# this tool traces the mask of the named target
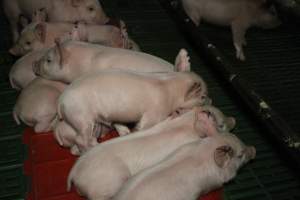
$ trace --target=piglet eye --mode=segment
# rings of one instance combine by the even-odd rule
[[[240,160],[241,159],[243,158],[243,154],[241,154],[237,156]]]
[[[51,59],[48,58],[47,61],[47,63],[51,63]]]
[[[87,9],[91,12],[93,12],[95,10],[94,7],[90,7]]]
[[[204,111],[205,114],[206,112],[208,119],[211,115],[211,112],[207,111]]]
[[[218,128],[222,130],[226,127],[224,126],[226,125],[222,124],[217,127],[220,127]]]
[[[27,40],[26,45],[31,45],[31,43],[32,42],[28,41]]]

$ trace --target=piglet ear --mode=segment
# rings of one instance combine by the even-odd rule
[[[86,28],[86,24],[80,22],[76,24],[75,24],[70,34],[72,40],[79,41],[83,41],[87,42],[88,40],[87,32]]]
[[[32,18],[32,22],[38,23],[45,22],[47,21],[47,17],[48,17],[46,8],[41,8],[37,10],[33,13]]]
[[[228,126],[229,130],[231,130],[235,127],[236,123],[236,121],[234,117],[227,117],[226,122],[226,123]]]
[[[201,107],[198,107],[194,108],[195,110],[194,125],[193,123],[195,131],[199,134],[200,138],[204,138],[208,136],[210,134],[207,131],[203,121],[202,114],[203,116],[203,111]]]
[[[22,29],[26,27],[29,23],[29,21],[25,16],[21,14],[19,17],[19,23]]]
[[[231,146],[227,145],[225,145],[217,148],[214,153],[214,159],[216,164],[221,168],[225,168],[228,164],[232,158],[234,154],[234,152]]]
[[[199,99],[202,91],[202,87],[201,83],[197,82],[194,82],[187,91],[185,96],[184,99],[186,101],[187,101],[196,97],[199,97]]]
[[[71,5],[74,7],[79,7],[81,2],[83,1],[81,0],[71,0]]]
[[[60,68],[62,69],[64,64],[66,64],[69,58],[70,54],[63,46],[62,48],[61,42],[59,38],[56,38],[55,41],[56,46],[55,47],[58,53]]]
[[[185,49],[181,49],[178,54],[175,60],[175,71],[180,72],[184,72],[191,71],[190,60],[189,62],[190,58],[188,55],[188,53]]]
[[[38,23],[36,26],[34,31],[37,38],[43,43],[45,42],[46,38],[46,31],[47,27],[46,23],[45,23],[41,22],[43,23]]]

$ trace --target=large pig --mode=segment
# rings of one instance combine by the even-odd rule
[[[149,129],[137,133],[114,139],[98,145],[88,151],[79,158],[73,167],[68,178],[68,186],[69,190],[72,183],[75,185],[79,193],[91,200],[104,200],[109,199],[115,195],[126,181],[132,176],[147,168],[156,164],[161,161],[167,156],[179,147],[183,145],[215,134],[215,128],[212,126],[213,122],[207,117],[207,113],[203,112],[199,106],[173,119],[167,119]]]
[[[225,26],[231,26],[233,37],[233,43],[236,50],[236,57],[241,60],[246,60],[243,52],[243,45],[246,45],[245,34],[246,34],[246,30],[252,26],[255,26],[267,29],[276,27],[276,26],[280,25],[280,21],[277,16],[275,8],[271,5],[269,0],[182,0],[183,7],[187,14],[197,26],[199,25],[202,20],[214,24]]]
[[[98,45],[75,41],[66,41],[62,43],[57,42],[56,46],[52,48],[34,65],[33,69],[36,74],[44,78],[52,80],[61,81],[65,83],[70,83],[77,78],[86,73],[113,68],[117,69],[130,70],[140,72],[167,72],[174,71],[174,65],[160,58],[144,53],[124,49],[114,48]],[[176,59],[175,66],[176,70],[189,61],[189,58],[186,51],[182,49],[179,53]]]
[[[4,11],[10,23],[11,28],[13,35],[13,40],[15,41],[19,38],[18,26],[19,16],[23,15],[29,19],[35,11],[42,8],[45,8],[48,15],[48,20],[52,22],[72,22],[83,21],[88,23],[105,24],[108,20],[108,19],[101,6],[98,0],[3,0],[3,5]]]
[[[26,125],[34,127],[35,132],[41,132],[50,131],[52,128],[52,123],[55,118],[56,114],[57,102],[59,96],[65,87],[65,84],[58,82],[51,81],[41,78],[37,78],[31,82],[21,93],[18,98],[16,104],[13,109],[13,115],[16,122],[20,125],[20,120],[24,122]]]
[[[19,90],[20,90],[26,87],[30,82],[36,78],[36,77],[32,69],[32,66],[35,61],[40,58],[45,54],[46,50],[41,50],[37,51],[34,51],[24,56],[18,60],[16,62],[12,67],[10,71],[9,76],[10,83],[12,88]]]
[[[186,144],[178,149],[165,159],[158,164],[143,171],[130,179],[120,191],[112,200],[195,200],[202,195],[220,187],[225,183],[234,178],[239,168],[250,160],[255,158],[256,152],[254,146],[247,146],[234,135],[226,133],[227,134],[217,135]]]
[[[148,128],[165,119],[173,112],[179,108],[191,108],[194,106],[206,104],[207,98],[207,91],[206,84],[199,76],[192,72],[175,72],[153,73],[137,73],[119,70],[110,70],[86,75],[74,81],[64,92],[59,99],[58,112],[59,116],[72,126],[76,130],[78,139],[77,144],[82,151],[95,144],[94,130],[93,128],[96,123],[100,123],[109,126],[114,126],[120,135],[125,135],[131,133],[125,124],[132,123],[136,124],[134,130],[142,130]]]

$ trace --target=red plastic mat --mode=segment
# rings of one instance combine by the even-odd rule
[[[24,174],[30,178],[30,190],[26,196],[26,200],[84,200],[83,198],[79,197],[75,191],[67,192],[67,180],[68,174],[77,157],[70,154],[68,149],[60,147],[51,132],[35,134],[32,128],[27,128],[24,133],[23,138],[23,142],[28,146],[28,157],[24,164]],[[222,200],[223,193],[222,189],[211,192],[198,200]],[[117,132],[113,131],[100,140],[102,142],[118,136]]]

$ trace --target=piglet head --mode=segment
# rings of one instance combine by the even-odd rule
[[[186,91],[184,98],[184,102],[182,106],[184,108],[191,108],[195,106],[201,106],[209,104],[211,104],[211,99],[208,97],[207,92],[207,87],[204,81],[197,75],[193,73],[189,73],[188,76],[190,76],[192,80],[192,83],[189,84]]]
[[[219,109],[211,105],[205,105],[202,107],[203,111],[203,112],[207,113],[208,118],[211,118],[215,127],[219,133],[222,133],[231,131],[235,126],[236,122],[234,117],[228,117],[223,114]]]
[[[247,146],[233,134],[231,134],[227,133],[222,135],[219,137],[223,137],[222,141],[218,142],[220,143],[218,147],[214,150],[214,161],[218,168],[222,170],[223,181],[226,182],[228,181],[235,176],[238,169],[245,164],[256,157],[256,149],[252,146]]]
[[[195,131],[199,134],[201,138],[203,138],[207,136],[212,136],[218,134],[218,132],[215,126],[215,122],[213,116],[201,107],[197,107],[195,108],[194,109],[195,114],[194,121],[194,127]]]
[[[47,21],[48,15],[46,9],[47,8],[41,8],[35,11],[34,12],[32,15],[32,22],[38,23],[45,22]]]
[[[22,32],[20,37],[13,47],[8,51],[13,55],[18,56],[24,55],[31,51],[36,50],[43,49],[46,38],[46,25],[45,23],[41,23],[35,24],[35,23],[27,26]]]
[[[70,55],[68,50],[59,42],[61,41],[56,40],[56,46],[48,50],[45,55],[33,64],[33,70],[35,74],[44,78],[52,80],[57,80],[57,81],[61,80],[61,76],[63,76],[62,70],[63,70],[65,65],[67,64],[69,56]]]
[[[269,29],[274,28],[280,25],[281,23],[274,5],[270,0],[263,0],[259,6],[258,9],[256,17],[256,25],[260,27],[265,29]]]
[[[71,4],[73,7],[77,9],[80,20],[84,21],[90,24],[105,24],[109,19],[106,15],[102,8],[100,2],[99,4],[98,0],[71,0]]]

